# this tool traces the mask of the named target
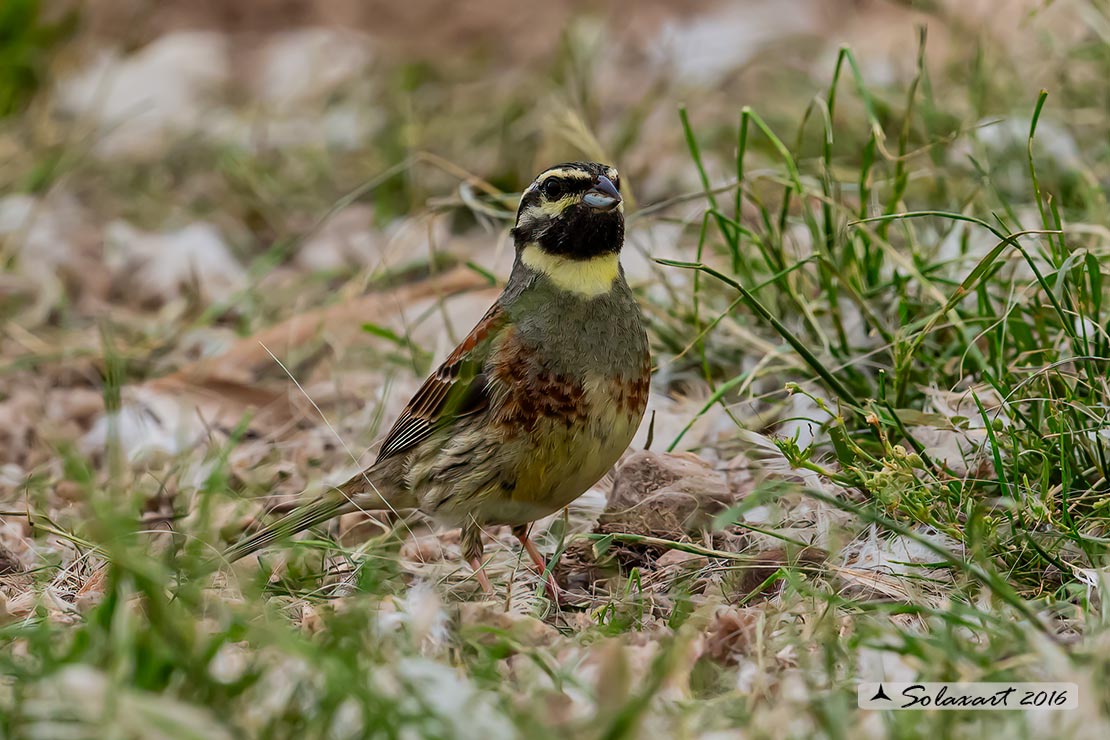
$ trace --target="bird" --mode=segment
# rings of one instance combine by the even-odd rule
[[[562,509],[599,481],[615,464],[633,439],[647,407],[651,370],[650,348],[642,313],[620,263],[625,227],[619,172],[610,166],[594,162],[566,162],[546,169],[523,191],[511,233],[515,248],[514,264],[501,294],[476,325],[419,388],[384,437],[374,463],[319,498],[238,541],[223,553],[228,563],[340,515],[354,511],[418,509],[443,525],[461,528],[461,551],[486,595],[493,589],[482,565],[484,529],[508,524],[542,578],[550,595],[558,602],[558,585],[528,533],[532,522]]]

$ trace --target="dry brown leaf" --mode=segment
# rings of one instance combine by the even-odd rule
[[[740,658],[748,654],[756,637],[761,614],[761,610],[754,607],[746,608],[721,608],[706,631],[705,650],[707,656],[721,664],[732,664],[738,662]]]
[[[212,430],[230,431],[249,413],[253,429],[275,435],[302,416],[301,396],[291,391],[289,382],[275,358],[304,353],[307,347],[321,357],[325,343],[346,344],[362,334],[364,321],[384,316],[402,315],[402,310],[416,301],[444,297],[487,286],[485,279],[469,269],[458,268],[438,276],[387,291],[364,295],[343,303],[299,314],[239,341],[222,354],[193,362],[170,374],[125,390],[125,403],[116,428],[121,444],[131,460],[150,460],[188,448]],[[89,453],[104,449],[109,432],[107,419],[102,417],[84,439],[83,446]],[[265,381],[272,376],[276,380],[268,385]]]
[[[281,358],[294,350],[301,351],[326,328],[332,341],[342,340],[359,334],[368,318],[389,314],[417,300],[450,295],[487,286],[486,280],[467,268],[457,268],[438,276],[384,292],[367,294],[346,302],[299,314],[239,341],[227,351],[215,357],[205,358],[186,366],[171,374],[146,383],[147,387],[168,392],[186,391],[207,396],[236,399],[243,405],[266,405],[274,396],[254,387],[259,378],[275,367],[272,354]]]

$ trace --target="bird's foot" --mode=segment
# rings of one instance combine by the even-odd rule
[[[561,604],[563,591],[558,584],[552,572],[548,569],[547,564],[542,554],[528,536],[528,527],[513,527],[513,534],[517,537],[533,564],[539,576],[544,579],[547,593],[557,607]]]
[[[480,558],[474,557],[467,560],[470,566],[483,591],[487,595],[492,595],[493,589]]]

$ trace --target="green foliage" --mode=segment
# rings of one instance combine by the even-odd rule
[[[9,116],[21,110],[43,83],[50,56],[76,29],[78,17],[76,10],[70,10],[57,20],[50,22],[42,20],[42,8],[39,0],[5,0],[0,6],[0,118]]]
[[[1046,581],[1070,577],[1062,562],[1077,554],[1091,567],[1105,563],[1108,551],[1101,533],[1109,523],[1096,505],[1110,492],[1110,440],[1105,433],[1110,392],[1104,260],[1091,240],[1070,231],[1066,218],[1103,220],[1085,199],[1063,199],[1046,190],[1038,176],[1035,135],[1048,95],[1044,92],[1033,102],[1027,144],[1025,202],[1034,204],[1040,223],[1023,224],[1016,214],[1017,192],[1004,199],[987,172],[970,191],[954,170],[927,167],[925,151],[909,149],[915,137],[929,149],[942,147],[948,120],[921,114],[916,96],[924,67],[924,46],[902,115],[882,120],[875,113],[877,96],[865,86],[851,51],[842,49],[828,91],[810,106],[790,146],[750,107],[740,111],[735,166],[740,185],[731,199],[713,191],[697,137],[682,112],[687,144],[700,173],[716,237],[701,242],[729,256],[733,275],[701,263],[660,260],[663,265],[693,270],[710,279],[696,282],[694,308],[713,305],[723,312],[707,321],[695,311],[690,329],[717,325],[723,316],[767,328],[801,361],[785,378],[790,392],[802,390],[833,417],[830,430],[841,472],[829,475],[850,481],[890,513],[949,534],[966,545],[965,522],[1001,518],[1007,523],[978,544],[1031,595],[1042,593]],[[994,476],[958,475],[931,457],[907,421],[919,417],[933,390],[959,389],[968,395]],[[836,110],[844,83],[857,93],[868,139],[840,144]],[[753,381],[746,375],[729,375],[727,366],[702,366],[703,374],[716,389],[703,410],[728,400],[733,386]],[[959,237],[965,242],[956,260],[971,267],[957,273],[938,247]],[[764,184],[747,178],[751,158],[780,170]],[[971,254],[965,245],[977,229],[995,244]],[[798,239],[813,251],[799,264],[790,254]],[[812,467],[807,455],[783,448],[795,467]],[[897,149],[878,157],[891,128],[898,132]],[[988,411],[978,396],[985,391],[1004,402]],[[967,190],[956,211],[944,194]],[[745,220],[741,210],[749,199],[760,216]],[[862,333],[848,334],[851,313],[862,321]],[[764,152],[753,148],[756,135],[770,144]],[[778,199],[769,199],[762,186],[780,189]],[[713,334],[698,341],[712,346]]]

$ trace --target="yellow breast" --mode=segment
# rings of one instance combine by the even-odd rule
[[[558,511],[589,489],[613,466],[627,448],[642,418],[642,409],[630,409],[620,401],[621,392],[614,392],[613,380],[597,379],[586,383],[586,412],[580,423],[569,426],[557,419],[545,420],[533,434],[529,453],[522,456],[516,470],[516,484],[503,499],[502,515],[520,520],[503,523],[524,523]]]

